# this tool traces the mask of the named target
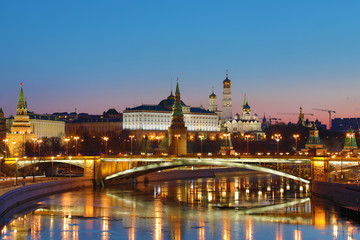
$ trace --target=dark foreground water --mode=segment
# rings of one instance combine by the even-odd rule
[[[54,195],[38,201],[39,208],[30,213],[18,215],[2,229],[2,239],[156,239],[249,239],[292,239],[296,240],[305,239],[360,239],[359,225],[340,216],[339,212],[329,203],[317,198],[310,198],[309,188],[304,184],[298,184],[285,179],[274,177],[270,175],[245,172],[212,179],[198,179],[184,180],[155,183],[108,187],[102,190],[89,189]]]

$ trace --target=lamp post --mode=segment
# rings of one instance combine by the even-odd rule
[[[36,157],[32,158],[34,159],[33,162],[32,173],[33,171],[33,182],[35,182],[35,165]]]
[[[200,156],[202,156],[202,144],[204,137],[205,136],[201,135],[199,136],[201,143],[201,152]]]
[[[294,134],[293,136],[295,140],[296,145],[295,152],[297,152],[297,141],[299,138],[299,134]]]
[[[179,156],[178,146],[180,144],[178,143],[180,135],[178,134],[175,135],[175,136],[177,140],[177,156]]]
[[[75,143],[75,156],[79,155],[77,153],[77,142],[79,139],[79,137],[77,136],[74,137]]]
[[[13,158],[15,155],[15,146],[16,142],[14,141],[12,142],[13,146]]]
[[[44,142],[40,139],[41,140],[37,140],[38,146],[39,158],[40,160],[41,154],[41,150],[40,152],[41,148],[41,143]]]
[[[68,142],[71,140],[69,138],[65,138],[64,140],[66,143],[66,155],[68,155]]]
[[[282,138],[281,134],[275,134],[272,136],[272,140],[273,138],[277,143],[277,154],[279,154],[279,142]]]
[[[160,140],[163,138],[160,136],[156,136],[156,138],[158,142],[158,154],[160,154]]]
[[[105,155],[107,155],[107,143],[109,139],[109,137],[104,137],[102,138],[105,142]]]
[[[132,146],[133,139],[135,136],[134,135],[130,135],[129,137],[131,141],[131,151],[130,155],[134,154],[133,153]]]
[[[69,158],[70,162],[69,160],[70,171],[70,175],[69,173],[71,179],[72,170],[71,169],[71,161],[72,157],[70,156]]]
[[[15,174],[16,174],[15,182],[15,186],[19,185],[18,184],[17,180],[18,176],[18,158],[14,159],[16,160],[16,170]]]
[[[52,161],[52,181],[54,178],[54,164],[53,166],[54,157],[53,156],[51,157]]]
[[[7,154],[8,156],[7,151],[7,145],[8,139],[5,139],[3,140],[4,144],[4,154],[5,158],[7,158]]]
[[[33,157],[35,157],[36,151],[36,144],[37,138],[34,137],[32,138],[34,146],[33,151]]]
[[[246,138],[247,144],[247,155],[249,155],[249,138],[252,136],[250,134],[246,134],[244,137]]]

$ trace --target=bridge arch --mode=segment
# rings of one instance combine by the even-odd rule
[[[17,163],[18,169],[21,169],[28,166],[35,165],[42,165],[46,164],[47,165],[52,163],[57,164],[59,163],[64,164],[76,166],[82,168],[84,168],[84,160],[80,160],[76,159],[77,160],[63,159],[54,159],[53,161],[49,160],[34,160],[29,159],[25,160],[20,160]]]
[[[249,163],[242,163],[240,159],[239,162],[235,162],[231,161],[231,162],[224,160],[203,160],[201,159],[197,160],[179,159],[174,160],[166,162],[155,163],[144,166],[135,167],[130,169],[115,173],[105,177],[104,180],[110,180],[114,178],[124,178],[132,176],[140,176],[145,174],[162,170],[168,169],[185,166],[199,166],[197,165],[212,166],[235,167],[245,169],[253,170],[272,174],[295,180],[306,183],[310,183],[310,181],[301,177],[269,168],[256,165]]]

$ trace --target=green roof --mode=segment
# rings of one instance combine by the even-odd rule
[[[21,89],[19,98],[18,107],[16,108],[21,109],[27,109],[26,103],[23,91],[23,87],[21,83]]]

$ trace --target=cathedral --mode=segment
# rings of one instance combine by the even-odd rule
[[[209,97],[209,111],[216,112],[220,117],[220,124],[227,128],[230,133],[242,133],[240,134],[251,133],[258,141],[264,137],[264,132],[262,131],[261,124],[256,113],[252,116],[251,112],[251,108],[245,94],[244,98],[244,102],[242,108],[242,112],[240,116],[237,112],[233,118],[232,111],[231,86],[231,81],[228,77],[228,73],[226,70],[226,78],[223,82],[223,87],[222,110],[220,111],[218,110],[217,105],[217,97],[214,93],[214,90]]]

